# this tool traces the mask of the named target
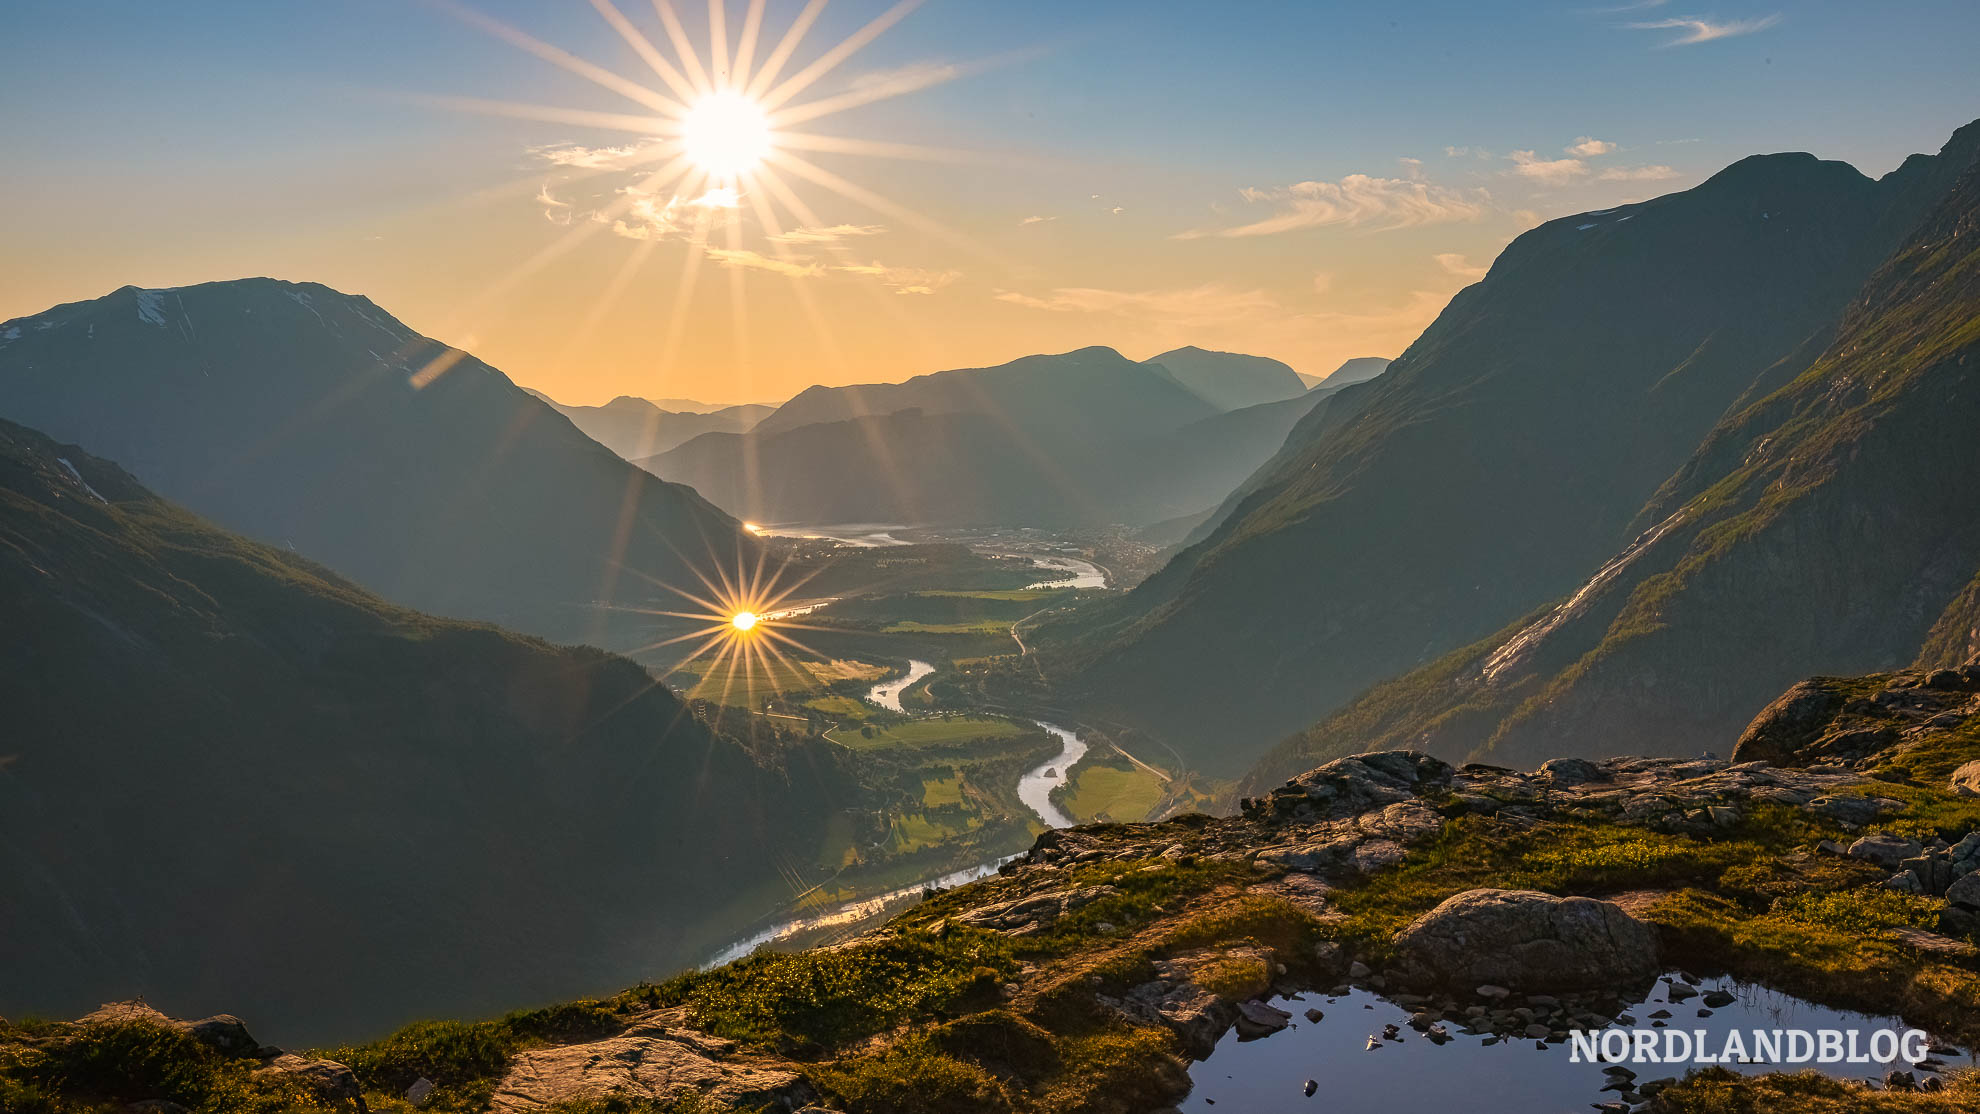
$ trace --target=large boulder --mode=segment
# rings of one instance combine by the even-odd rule
[[[1445,761],[1412,750],[1361,753],[1330,762],[1295,778],[1273,790],[1267,797],[1242,803],[1245,813],[1256,818],[1330,819],[1353,816],[1419,797],[1424,790],[1448,784],[1454,771]]]
[[[1614,903],[1583,897],[1558,897],[1540,892],[1477,889],[1451,897],[1398,933],[1395,940],[1401,975],[1406,983],[1470,987],[1482,984],[1505,986],[1522,992],[1619,989],[1647,982],[1659,974],[1655,933]]]
[[[1743,732],[1733,751],[1732,762],[1765,761],[1775,765],[1791,765],[1799,749],[1816,740],[1830,724],[1843,703],[1843,696],[1816,679],[1796,684],[1762,710]]]
[[[312,1092],[320,1099],[348,1101],[359,1114],[365,1114],[367,1109],[360,1083],[351,1068],[338,1061],[314,1058],[290,1053],[285,1053],[270,1059],[251,1073],[258,1080],[294,1083]]]
[[[658,1013],[617,1036],[584,1043],[526,1050],[515,1055],[490,1104],[491,1114],[520,1114],[549,1107],[611,1098],[666,1105],[698,1100],[753,1110],[795,1111],[817,1097],[799,1072],[788,1062],[738,1053],[734,1043],[678,1026],[680,1016]]]

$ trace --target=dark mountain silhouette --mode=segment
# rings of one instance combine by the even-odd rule
[[[157,291],[131,288],[0,325],[0,414],[115,459],[154,489],[231,529],[307,554],[397,602],[444,614],[488,619],[559,636],[583,629],[582,609],[595,599],[666,596],[653,582],[693,582],[693,570],[714,562],[729,568],[751,544],[735,522],[688,489],[659,482],[629,466],[486,363],[415,333],[367,300],[314,285],[252,279]]]
[[[1598,756],[1707,749],[1732,734],[1788,683],[1803,676],[1960,665],[1980,649],[1980,491],[1964,479],[1980,469],[1980,168],[1971,169],[1907,244],[1871,277],[1819,358],[1780,387],[1730,414],[1636,518],[1635,540],[1602,563],[1568,599],[1476,646],[1376,689],[1273,754],[1251,780],[1261,786],[1333,749],[1396,744],[1520,763],[1541,752]],[[1971,158],[1977,124],[1947,150]]]
[[[1304,393],[1306,385],[1289,365],[1268,358],[1235,353],[1208,351],[1192,345],[1162,353],[1144,362],[1161,368],[1177,381],[1221,410],[1233,410],[1290,399]]]
[[[1035,632],[1066,696],[1121,721],[1155,730],[1210,769],[1237,772],[1269,741],[1317,720],[1365,688],[1486,636],[1575,587],[1630,538],[1639,511],[1731,408],[1765,383],[1793,381],[1824,349],[1848,301],[1948,189],[1976,139],[1970,128],[1940,157],[1917,157],[1880,181],[1803,153],[1743,159],[1695,189],[1634,205],[1551,221],[1519,237],[1380,378],[1342,393],[1367,392],[1343,424],[1316,408],[1216,528],[1126,597]]]
[[[815,848],[832,813],[855,802],[832,745],[770,738],[747,741],[711,731],[638,664],[588,648],[563,648],[486,626],[401,610],[293,553],[231,534],[150,493],[116,465],[0,421],[0,629],[34,636],[0,638],[0,953],[7,956],[0,1011],[65,1016],[138,993],[196,1014],[239,1008],[280,1040],[305,1042],[360,1037],[433,1012],[475,1016],[584,991],[602,992],[694,960],[724,924],[709,911],[754,886],[775,888],[792,849]]]

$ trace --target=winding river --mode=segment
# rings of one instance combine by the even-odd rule
[[[945,889],[991,875],[1014,855],[933,877],[874,896],[780,920],[726,945],[701,965],[706,970],[749,956],[762,946],[802,936],[850,929],[879,917],[929,889]],[[1050,800],[1051,791],[1063,782],[1068,769],[1086,753],[1088,747],[1071,729],[1039,721],[1032,721],[1061,741],[1059,754],[1021,775],[1016,795],[1049,828],[1071,827],[1074,822]],[[889,711],[904,712],[900,697],[909,687],[936,671],[930,663],[911,659],[907,675],[873,686],[866,699]]]

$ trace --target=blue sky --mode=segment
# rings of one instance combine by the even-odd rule
[[[602,112],[641,112],[627,100],[482,32],[437,2],[174,3],[14,1],[0,45],[0,148],[8,152],[1,231],[15,263],[0,275],[0,318],[135,283],[157,286],[259,273],[321,281],[368,294],[418,328],[472,347],[523,381],[588,402],[617,392],[771,397],[811,382],[882,378],[1087,343],[1111,343],[1137,356],[1184,341],[1259,351],[1318,374],[1348,354],[1394,354],[1505,242],[1535,220],[1688,187],[1746,153],[1805,149],[1879,175],[1980,113],[1980,3],[1959,2],[1585,5],[927,1],[798,99],[953,66],[959,77],[816,122],[817,132],[974,152],[966,164],[818,155],[816,161],[941,227],[944,234],[822,191],[807,191],[822,226],[859,229],[859,240],[775,270],[747,199],[733,209],[741,237],[686,295],[683,264],[710,245],[684,234],[645,250],[607,231],[497,292],[490,283],[602,209],[544,150],[611,147],[626,134],[441,109],[421,97],[483,98]],[[477,10],[631,79],[660,82],[586,1],[483,0]],[[793,61],[799,66],[891,7],[882,1],[832,0]],[[621,0],[627,17],[662,42],[651,0]],[[708,26],[706,0],[680,0],[681,18],[698,42]],[[802,4],[770,0],[765,34],[779,34]],[[837,336],[764,326],[822,314]],[[734,37],[746,3],[733,0],[728,16]]]

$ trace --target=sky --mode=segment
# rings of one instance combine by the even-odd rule
[[[768,157],[738,176],[714,176],[757,109],[706,108],[706,95],[734,77],[753,0],[208,0],[12,0],[0,46],[0,320],[113,291],[266,275],[361,293],[414,326],[565,402],[598,403],[620,394],[726,402],[779,400],[813,383],[874,382],[1104,343],[1139,359],[1184,344],[1269,355],[1316,376],[1357,355],[1396,356],[1511,239],[1539,221],[1685,189],[1746,154],[1803,149],[1880,176],[1980,114],[1980,5],[1968,0],[1721,0],[1717,3],[1370,3],[1138,0],[762,0],[752,77],[807,12],[809,27],[757,92],[776,100]],[[714,15],[731,73],[716,66]],[[667,13],[695,60],[676,52]]]

